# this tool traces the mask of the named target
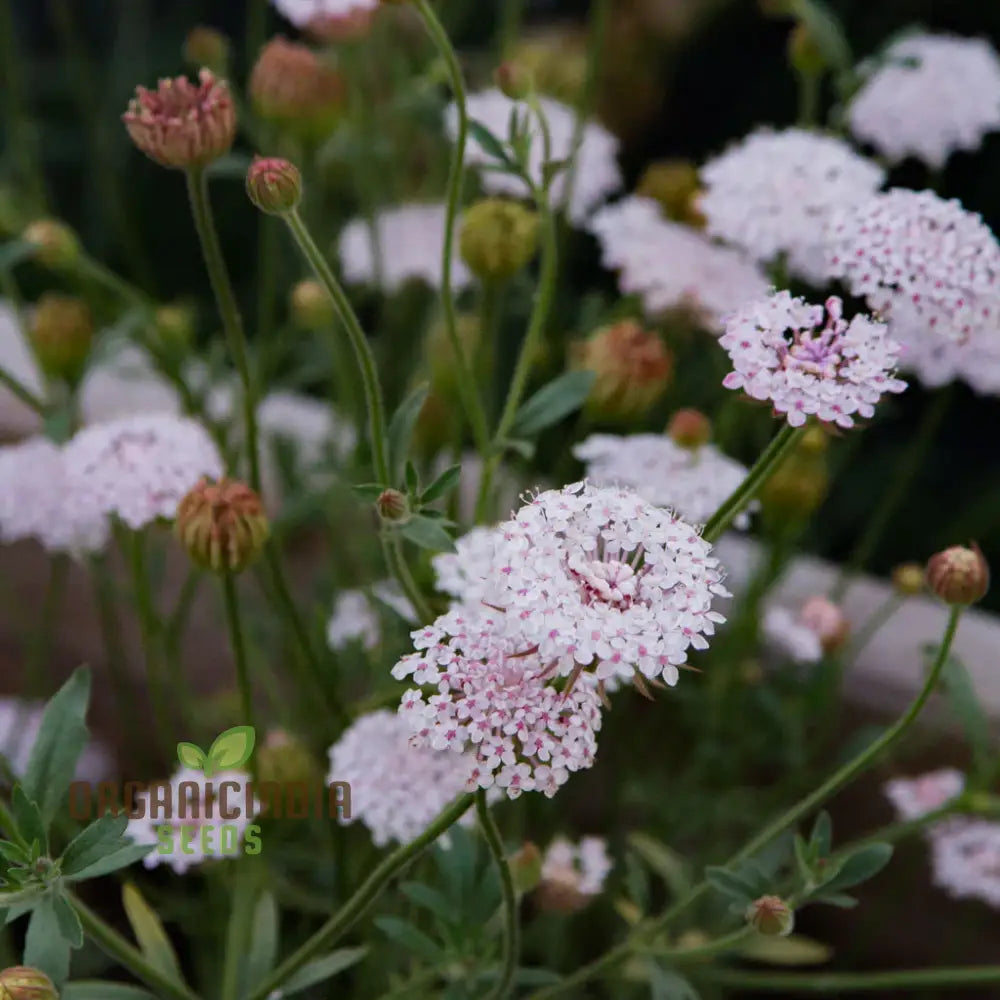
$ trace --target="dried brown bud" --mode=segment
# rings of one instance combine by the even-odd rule
[[[155,92],[139,86],[122,118],[136,147],[163,167],[183,169],[205,165],[226,154],[233,144],[236,130],[235,106],[227,82],[217,79],[209,69],[201,69],[197,85],[185,77],[160,80]]]
[[[905,596],[915,596],[920,594],[924,591],[925,583],[925,568],[918,563],[907,563],[897,566],[892,573],[892,579],[893,585],[899,594]]]
[[[59,1000],[59,995],[53,983],[45,973],[30,967],[19,966],[7,968],[0,973],[0,1000]]]
[[[762,896],[749,905],[746,912],[746,920],[758,933],[768,936],[786,936],[790,934],[794,926],[794,913],[780,897],[774,896]]]
[[[531,260],[537,250],[539,222],[537,213],[516,202],[498,198],[488,198],[476,202],[464,212],[460,234],[460,248],[463,259],[473,273],[485,281],[501,281],[510,278]]]
[[[193,561],[199,565],[218,573],[238,573],[247,567],[260,553],[270,533],[270,527],[259,496],[248,485],[225,478],[215,483],[203,478],[182,500],[178,508],[175,524],[176,535]]]
[[[927,564],[926,579],[929,589],[944,602],[953,605],[970,605],[982,599],[989,587],[989,567],[978,545],[972,543],[970,547],[953,546],[931,557]]]
[[[51,375],[72,380],[79,376],[89,353],[93,338],[94,327],[91,313],[86,301],[57,293],[47,292],[39,300],[32,317],[29,333],[31,344],[41,367]]]
[[[44,266],[56,270],[71,269],[80,258],[81,250],[79,241],[72,229],[62,222],[52,219],[41,219],[33,222],[26,227],[22,235],[22,239],[35,247],[35,259]]]
[[[300,172],[296,166],[284,159],[256,157],[248,170],[246,185],[248,196],[257,208],[268,214],[284,215],[294,210],[301,199],[302,187]]]
[[[711,439],[712,427],[710,420],[700,411],[690,408],[684,408],[676,412],[670,420],[667,427],[667,434],[678,445],[685,448],[696,449],[705,444]]]

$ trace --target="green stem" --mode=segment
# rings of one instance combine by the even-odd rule
[[[276,220],[270,216],[261,214],[258,223],[257,302],[257,320],[256,333],[259,343],[267,343],[274,328],[279,272],[279,239],[280,229]]]
[[[805,427],[797,428],[785,423],[760,456],[744,480],[708,521],[703,530],[704,540],[715,543],[728,528],[734,519],[748,506],[805,432]]]
[[[687,961],[694,961],[723,954],[742,944],[754,935],[753,929],[748,926],[743,926],[725,935],[700,945],[678,948],[654,948],[644,949],[647,953],[655,955],[659,958],[667,960],[672,964]]]
[[[506,858],[500,834],[488,807],[485,790],[481,789],[475,793],[477,816],[500,879],[503,899],[504,921],[503,952],[503,963],[498,981],[485,1000],[504,1000],[509,995],[519,960],[519,912],[518,901],[509,864]]]
[[[1000,965],[986,966],[947,967],[928,969],[908,969],[866,973],[782,973],[756,972],[719,968],[707,968],[700,974],[716,983],[753,991],[784,992],[796,994],[821,993],[840,995],[849,991],[888,990],[902,991],[944,988],[950,990],[1000,982]]]
[[[212,287],[231,354],[239,375],[242,387],[243,411],[249,455],[250,484],[256,492],[260,492],[260,479],[255,390],[251,376],[246,339],[238,307],[222,253],[211,209],[206,173],[203,168],[193,168],[186,171],[187,188],[192,214]]]
[[[456,220],[462,192],[468,129],[467,98],[463,76],[457,56],[445,30],[428,0],[416,0],[415,5],[447,68],[452,89],[457,115],[457,128],[447,188],[441,296],[447,333],[455,359],[458,386],[477,450],[485,461],[490,449],[489,436],[484,408],[476,386],[475,377],[459,337],[452,279],[452,269]]]
[[[894,515],[912,487],[915,478],[922,468],[937,431],[943,421],[953,397],[953,384],[936,392],[933,400],[925,411],[916,432],[893,472],[890,489],[883,496],[860,539],[845,564],[844,569],[831,595],[832,600],[839,601],[847,591],[854,579],[866,566]]]
[[[839,769],[821,785],[768,825],[724,863],[729,868],[756,854],[785,830],[798,822],[868,768],[901,737],[921,712],[937,683],[951,647],[963,608],[953,607],[938,651],[920,692],[900,718],[862,751]],[[687,910],[709,892],[710,884],[703,880],[662,914],[637,926],[622,943],[610,949],[597,959],[579,969],[560,983],[533,993],[530,1000],[547,1000],[588,981],[618,964],[668,926],[673,919]]]
[[[388,461],[388,454],[385,410],[373,353],[356,314],[345,291],[335,276],[298,213],[294,210],[283,217],[302,253],[332,300],[350,340],[361,374],[368,409],[369,429],[376,479],[383,484],[389,484],[391,477]],[[334,348],[333,361],[337,361],[337,352]]]
[[[503,283],[494,281],[484,281],[480,291],[479,312],[480,326],[475,365],[476,379],[489,416],[493,418],[496,402],[492,390],[492,375],[497,362],[497,345],[502,313],[501,307]]]
[[[497,451],[513,424],[526,389],[532,366],[543,338],[554,301],[558,269],[558,234],[554,215],[548,203],[548,192],[541,192],[538,201],[542,239],[542,258],[539,285],[529,326],[522,343],[494,441],[494,453],[485,461],[476,506],[476,523],[482,523],[485,519],[494,477],[503,452]]]
[[[819,124],[821,75],[816,73],[798,72],[798,125],[804,128],[810,128],[815,127]]]
[[[221,990],[221,1000],[240,1000],[241,973],[246,964],[246,955],[251,943],[252,928],[258,893],[256,884],[250,871],[238,870],[235,884],[231,896],[231,909],[226,941]]]
[[[400,538],[383,538],[383,545],[386,561],[391,571],[407,597],[410,601],[421,624],[432,621],[434,616],[428,604],[412,576],[402,551],[402,544]]]
[[[514,45],[518,39],[526,5],[526,0],[507,0],[499,6],[500,17],[497,35],[497,54],[500,61],[508,58]]]
[[[68,895],[69,902],[79,918],[85,933],[102,951],[163,997],[173,1000],[199,1000],[198,996],[185,984],[166,975],[146,959],[144,955],[74,895]]]
[[[238,689],[240,696],[243,724],[256,728],[254,715],[252,691],[247,656],[234,575],[229,572],[222,572],[222,584],[227,624],[236,667]]]
[[[449,806],[413,841],[396,849],[379,864],[347,902],[307,941],[251,992],[247,1000],[265,1000],[274,991],[280,990],[290,977],[318,954],[327,950],[369,910],[389,882],[399,874],[404,867],[435,842],[440,835],[445,832],[473,805],[474,796],[467,794],[459,797]]]
[[[44,419],[49,411],[46,403],[33,393],[14,376],[0,365],[0,383],[10,391],[14,396]]]

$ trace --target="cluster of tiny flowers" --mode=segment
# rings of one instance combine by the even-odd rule
[[[371,587],[371,596],[361,589],[344,590],[338,594],[327,627],[328,646],[333,650],[341,650],[357,640],[368,651],[378,647],[382,640],[381,620],[375,600],[392,609],[399,617],[412,624],[416,623],[416,613],[409,600],[394,581],[381,581]]]
[[[437,589],[455,599],[469,605],[484,603],[496,606],[503,598],[503,580],[495,571],[496,562],[503,539],[502,533],[496,528],[477,526],[455,540],[455,551],[436,554],[432,559],[432,566],[435,572]]]
[[[826,277],[822,250],[824,225],[834,211],[852,205],[874,193],[884,182],[884,172],[878,165],[858,155],[843,140],[794,128],[779,132],[763,129],[755,132],[701,168],[700,176],[705,189],[697,204],[706,221],[707,232],[741,248],[761,262],[772,262],[784,253],[790,271],[817,285],[825,284]]]
[[[583,837],[577,845],[563,837],[557,837],[550,843],[543,856],[541,874],[542,881],[563,886],[575,893],[585,896],[597,896],[602,892],[606,880],[613,867],[606,841],[599,837]]]
[[[136,345],[123,343],[115,345],[114,352],[90,365],[80,385],[78,396],[79,410],[82,422],[87,424],[104,422],[143,413],[166,413],[181,415],[182,405],[177,390],[161,375],[156,371],[148,352]]]
[[[745,478],[748,469],[707,443],[695,448],[683,448],[666,435],[638,434],[627,436],[595,434],[573,448],[573,455],[585,464],[587,479],[598,486],[619,486],[631,488],[651,504],[668,509],[693,524],[704,524]],[[743,511],[734,522],[737,528],[749,527],[749,514]]]
[[[373,10],[378,6],[380,0],[272,0],[275,9],[292,24],[299,28],[305,28],[314,22],[328,18],[341,18],[348,17],[357,12]]]
[[[665,218],[657,202],[646,198],[630,196],[597,211],[588,225],[601,247],[603,267],[617,272],[620,292],[627,295],[638,294],[648,316],[675,309],[690,309],[709,330],[722,331],[722,318],[744,303],[765,296],[770,285],[759,267],[741,251],[717,245],[698,231]]]
[[[539,493],[510,520],[495,528],[493,544],[481,535],[445,567],[451,581],[468,580],[465,602],[485,601],[504,610],[509,632],[537,649],[544,662],[557,661],[562,674],[593,665],[598,679],[631,680],[636,669],[649,678],[675,684],[689,648],[702,649],[723,617],[711,608],[715,596],[729,596],[722,583],[723,573],[711,547],[688,522],[654,506],[631,490],[579,483]]]
[[[402,716],[387,710],[379,710],[362,716],[349,726],[329,751],[330,767],[329,781],[346,781],[351,787],[351,820],[343,819],[343,823],[359,820],[370,830],[375,845],[381,847],[393,842],[406,843],[414,839],[466,787],[470,763],[458,755],[413,745],[410,726]]]
[[[573,772],[592,766],[596,752],[596,734],[601,724],[601,700],[593,677],[581,677],[561,689],[555,686],[557,664],[543,660],[534,649],[506,633],[503,613],[455,608],[433,624],[413,634],[416,652],[405,657],[391,671],[398,681],[410,676],[417,685],[433,688],[436,693],[425,695],[418,687],[404,693],[400,708],[418,745],[437,751],[451,751],[465,761],[466,789],[500,787],[512,799],[527,791],[540,791],[550,798]]]
[[[34,437],[15,445],[0,448],[0,541],[11,543],[27,539],[37,540],[47,552],[79,556],[100,551],[106,546],[110,533],[106,510],[89,495],[75,491],[67,470],[66,450],[43,437]]]
[[[945,823],[930,835],[934,883],[952,897],[958,899],[980,899],[995,908],[1000,908],[1000,823],[985,820],[967,819]]]
[[[956,769],[944,768],[924,774],[912,779],[897,778],[889,781],[883,787],[884,794],[889,799],[901,820],[913,820],[921,818],[940,809],[956,798],[963,792],[965,784],[965,775]]]
[[[805,622],[797,612],[783,605],[778,605],[767,608],[761,622],[763,638],[766,644],[781,656],[795,663],[809,663],[818,662],[822,657],[823,651],[820,637],[814,628]]]
[[[169,854],[155,849],[144,857],[143,865],[150,870],[164,863],[180,876],[192,868],[211,860],[232,857],[261,806],[255,799],[252,804],[252,814],[247,814],[244,787],[250,776],[240,771],[225,771],[214,774],[209,780],[202,771],[182,767],[171,776],[169,793],[170,817],[166,818],[154,803],[152,788],[135,796],[135,805],[143,804],[142,815],[129,819],[126,835],[139,845],[156,845],[161,842],[164,829],[169,828],[173,849]],[[230,818],[221,816],[222,803],[218,801],[218,794],[224,783],[231,783],[227,789],[227,804],[230,811],[239,814]],[[213,829],[212,837],[203,837],[201,831],[205,826]],[[223,834],[223,827],[231,828],[232,834]],[[233,836],[233,840],[227,843],[226,836]]]
[[[891,324],[892,333],[901,341],[900,368],[918,378],[928,388],[937,388],[956,380],[964,381],[974,392],[984,395],[1000,395],[1000,339],[993,330],[979,328],[963,341],[955,341],[937,336],[934,331],[916,321],[898,330],[896,323]]]
[[[771,401],[776,412],[785,415],[790,426],[802,426],[810,415],[848,429],[854,425],[853,414],[870,419],[876,403],[885,392],[902,392],[907,384],[893,376],[901,347],[888,336],[886,326],[860,314],[849,322],[842,318],[842,300],[831,296],[824,306],[811,305],[783,290],[764,300],[749,304],[729,318],[720,342],[732,359],[734,370],[722,382],[727,388],[744,390],[751,398]]]
[[[825,243],[830,276],[841,279],[853,294],[864,297],[870,307],[889,321],[894,336],[906,346],[910,331],[929,332],[942,338],[963,341],[981,332],[993,335],[1000,312],[1000,244],[978,214],[966,211],[957,200],[945,201],[932,192],[892,189],[846,209],[830,219]]]
[[[27,769],[32,748],[40,732],[45,709],[45,704],[28,702],[12,698],[0,698],[0,754],[17,777],[23,776]],[[74,776],[76,780],[93,784],[110,777],[114,769],[112,757],[106,746],[97,741],[91,741],[85,747],[77,763]]]
[[[352,220],[342,231],[339,242],[339,255],[345,281],[355,284],[380,284],[381,290],[392,294],[412,280],[422,281],[434,289],[440,289],[443,279],[442,261],[446,224],[446,208],[441,204],[410,204],[379,211],[372,224],[362,219]],[[473,285],[474,276],[457,256],[452,262],[451,281],[453,289],[460,290]]]
[[[617,161],[619,144],[617,139],[600,124],[591,121],[584,125],[581,141],[574,154],[577,115],[575,110],[551,98],[541,96],[538,103],[546,122],[550,138],[550,162],[568,161],[575,156],[574,178],[571,196],[568,190],[568,172],[564,169],[556,176],[550,189],[553,206],[565,209],[568,217],[576,225],[582,224],[595,208],[621,187],[622,177]],[[468,115],[502,140],[507,137],[512,114],[529,119],[532,137],[528,174],[537,186],[542,183],[545,152],[541,126],[526,104],[509,98],[495,88],[469,96],[467,104]],[[495,171],[483,171],[482,185],[489,193],[523,197],[528,194],[523,180],[512,174]],[[466,155],[467,162],[474,165],[495,164],[494,157],[470,135]],[[446,127],[453,142],[457,134],[457,109],[452,105],[446,110]],[[568,207],[564,204],[568,195],[572,198]]]
[[[146,416],[135,416],[82,428],[64,448],[67,487],[75,502],[117,517],[135,531],[161,518],[173,519],[180,501],[202,478],[219,479],[223,474],[223,463],[217,447],[201,425],[190,419],[163,414],[153,414]]]
[[[853,135],[868,143],[892,163],[913,155],[935,169],[940,169],[955,150],[977,150],[986,134],[1000,128],[1000,58],[987,40],[946,35],[914,34],[894,42],[871,67],[866,81],[849,106],[847,120]]]

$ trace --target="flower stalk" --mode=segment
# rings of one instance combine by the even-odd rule
[[[509,864],[506,858],[500,834],[487,803],[485,790],[481,789],[476,792],[476,804],[477,816],[500,879],[503,899],[504,926],[503,937],[503,961],[497,983],[487,996],[487,1000],[505,1000],[509,995],[518,963],[520,947],[519,942],[520,933],[518,900]]]

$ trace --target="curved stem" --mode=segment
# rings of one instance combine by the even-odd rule
[[[205,169],[195,168],[186,171],[187,187],[192,213],[210,280],[219,310],[228,345],[242,385],[243,410],[249,456],[250,484],[256,492],[260,492],[260,479],[255,390],[251,376],[246,339],[239,311],[220,246],[210,204]]]
[[[234,574],[225,571],[222,575],[222,586],[228,631],[236,667],[237,681],[244,724],[255,728],[252,691],[246,650]]]
[[[744,480],[711,517],[704,527],[703,536],[709,542],[717,541],[738,515],[746,508],[805,432],[805,427],[793,427],[786,422],[758,458]]]
[[[379,864],[347,902],[307,941],[251,992],[247,1000],[265,1000],[273,992],[279,990],[291,976],[317,955],[331,946],[359,920],[370,909],[386,886],[410,862],[432,844],[472,806],[475,797],[468,794],[459,797],[449,806],[413,841],[396,849]]]
[[[165,975],[157,968],[148,962],[142,953],[106,923],[77,897],[71,894],[66,897],[79,918],[85,933],[106,954],[163,997],[173,1000],[199,1000],[198,996],[184,984]]]
[[[825,801],[871,766],[886,750],[900,738],[921,712],[937,683],[949,653],[963,608],[953,606],[940,646],[920,692],[900,718],[862,751],[839,769],[821,785],[768,825],[725,862],[725,867],[730,867],[757,853],[788,828],[816,809]],[[662,914],[637,926],[623,942],[606,952],[596,960],[579,969],[560,983],[533,993],[530,1000],[547,1000],[590,980],[618,964],[660,932],[676,917],[687,910],[709,892],[709,882],[702,881]]]
[[[485,790],[481,789],[476,792],[476,807],[478,819],[500,877],[504,912],[503,963],[500,976],[495,986],[487,996],[486,1000],[504,1000],[510,993],[519,958],[519,908],[513,880],[498,828],[490,813]]]
[[[786,992],[795,994],[822,993],[837,995],[847,992],[859,992],[871,990],[916,990],[946,987],[950,990],[986,984],[1000,983],[1000,965],[987,966],[947,967],[928,969],[909,969],[864,973],[827,973],[821,972],[799,973],[758,972],[719,968],[706,968],[701,975],[717,983],[746,989],[751,991]]]
[[[19,400],[44,419],[48,412],[48,406],[41,398],[37,396],[14,376],[4,368],[0,366],[0,384],[6,388]]]
[[[452,285],[452,268],[456,219],[461,198],[468,131],[468,121],[466,91],[460,64],[446,31],[427,0],[416,0],[415,5],[447,68],[457,114],[457,129],[447,189],[441,296],[446,329],[455,359],[458,376],[457,380],[463,404],[470,423],[476,448],[485,461],[490,445],[485,413],[473,371],[460,340],[457,327],[456,310]]]
[[[350,340],[361,374],[368,409],[369,429],[376,479],[387,486],[391,479],[388,461],[388,455],[385,410],[373,353],[357,316],[346,293],[332,271],[298,212],[294,211],[283,217],[302,253],[332,300]],[[336,364],[336,350],[333,359]]]

